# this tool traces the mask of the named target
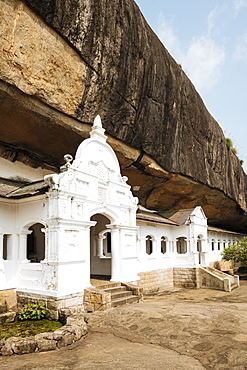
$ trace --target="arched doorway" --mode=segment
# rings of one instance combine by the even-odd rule
[[[45,236],[41,229],[45,227],[41,223],[36,223],[29,227],[28,230],[33,231],[28,235],[27,236],[27,259],[31,262],[39,262],[44,259],[45,259]]]
[[[106,279],[111,279],[111,246],[112,248],[111,241],[111,230],[107,229],[106,225],[109,225],[111,222],[107,217],[101,214],[96,214],[91,217],[90,221],[95,221],[97,222],[95,226],[91,227],[90,232],[90,274],[91,278],[95,277],[98,278],[102,277]]]

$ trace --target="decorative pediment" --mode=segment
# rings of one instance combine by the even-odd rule
[[[115,181],[120,175],[120,167],[116,155],[114,151],[111,147],[106,141],[107,137],[104,133],[105,130],[102,127],[101,121],[99,115],[95,119],[94,124],[90,133],[90,137],[82,142],[79,146],[76,153],[74,162],[72,163],[72,167],[82,172],[99,176],[100,181],[107,181],[107,173],[110,177],[114,172],[116,176]]]
[[[90,174],[94,175],[98,177],[99,181],[104,182],[106,182],[111,179],[111,175],[114,171],[107,167],[103,161],[101,161],[97,163],[90,161],[89,164],[90,170]]]

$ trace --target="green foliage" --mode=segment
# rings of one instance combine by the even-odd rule
[[[5,339],[5,340],[11,337],[16,337],[21,338],[31,336],[45,332],[52,332],[56,330],[62,326],[61,322],[55,321],[51,321],[47,319],[40,319],[42,320],[35,321],[33,320],[17,321],[9,323],[0,324],[0,340]]]
[[[243,165],[244,163],[244,161],[242,160],[240,160],[240,164]]]
[[[225,138],[226,145],[229,150],[233,147],[233,143],[231,139],[229,138]]]
[[[21,312],[18,315],[19,320],[39,320],[45,317],[46,312],[44,303],[39,303],[35,304],[29,304],[25,305]]]
[[[232,260],[235,262],[247,262],[247,237],[245,237],[241,240],[234,244],[231,244],[229,247],[225,248],[223,252],[222,253],[222,259],[225,260]]]
[[[229,150],[233,153],[236,154],[238,153],[237,149],[233,147],[233,143],[231,139],[229,138],[225,138],[226,145],[228,149]]]

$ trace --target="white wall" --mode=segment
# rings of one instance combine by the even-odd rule
[[[34,168],[24,164],[18,161],[12,162],[3,158],[0,158],[1,177],[3,178],[10,179],[18,181],[18,180],[33,181],[38,181],[44,178],[44,176],[49,174],[53,172],[52,171],[42,168],[43,167]]]

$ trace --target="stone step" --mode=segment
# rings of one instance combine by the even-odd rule
[[[237,284],[232,284],[231,286],[231,290],[233,290],[239,287],[238,286]]]
[[[122,286],[118,286],[114,287],[106,288],[104,290],[105,292],[113,294],[118,292],[122,292],[126,291],[126,287]]]
[[[117,299],[119,298],[123,298],[127,297],[132,296],[132,292],[130,291],[125,291],[127,290],[123,291],[111,293],[111,297],[112,301]]]
[[[101,285],[99,285],[95,286],[95,288],[103,290],[112,289],[112,288],[121,287],[121,283],[119,282],[109,282],[109,283]]]
[[[112,300],[111,305],[112,307],[116,307],[127,304],[134,303],[138,303],[139,301],[139,297],[134,295],[129,296],[124,298],[120,298]]]

